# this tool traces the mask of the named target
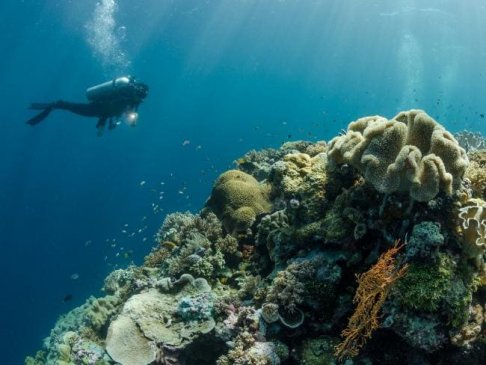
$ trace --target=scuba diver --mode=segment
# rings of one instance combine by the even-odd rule
[[[98,121],[96,125],[99,135],[102,134],[106,124],[108,121],[108,129],[114,129],[119,123],[122,116],[131,127],[136,125],[138,118],[137,108],[148,94],[148,86],[145,84],[136,80],[131,76],[123,76],[101,84],[91,87],[86,90],[86,96],[90,103],[74,103],[61,100],[49,103],[32,103],[29,109],[38,110],[43,110],[25,123],[34,126],[41,122],[55,109],[66,110],[79,115],[89,117],[97,117]]]

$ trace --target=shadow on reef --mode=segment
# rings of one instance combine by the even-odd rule
[[[415,364],[419,365],[484,364],[486,348],[486,201],[486,150],[474,149],[478,136],[465,133],[458,138],[468,149],[468,155],[453,136],[423,111],[412,110],[399,114],[391,120],[377,116],[362,118],[350,124],[346,132],[327,143],[289,142],[276,149],[251,151],[236,161],[236,168],[224,173],[217,179],[205,207],[198,213],[174,213],[167,215],[157,235],[155,244],[142,265],[114,271],[105,280],[103,298],[92,298],[60,319],[36,356],[25,359],[27,365],[54,364],[191,365],[195,364],[240,365]]]

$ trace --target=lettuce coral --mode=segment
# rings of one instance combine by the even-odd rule
[[[481,199],[470,199],[463,207],[459,209],[459,214],[458,216],[461,221],[463,244],[464,251],[467,257],[475,259],[478,266],[482,265],[483,261],[482,257],[486,250],[486,202]]]
[[[335,138],[330,141],[328,152],[329,157],[337,164],[349,164],[358,169],[364,176],[367,182],[371,183],[381,193],[408,192],[413,199],[419,201],[428,201],[433,199],[441,190],[450,195],[456,189],[460,187],[464,173],[468,165],[468,160],[465,150],[461,148],[453,136],[422,110],[411,110],[400,113],[391,120],[378,116],[366,117],[350,123],[346,134]]]

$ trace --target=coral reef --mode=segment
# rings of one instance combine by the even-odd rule
[[[465,173],[465,179],[469,183],[474,195],[482,199],[486,199],[486,149],[475,151],[468,154],[470,163]]]
[[[486,139],[478,132],[473,132],[464,130],[454,134],[454,136],[462,148],[464,148],[468,153],[472,152],[486,148]]]
[[[469,199],[463,207],[459,209],[459,214],[458,216],[461,221],[464,253],[470,258],[474,258],[478,266],[482,266],[484,263],[483,256],[486,252],[486,202],[481,199]]]
[[[328,154],[337,164],[350,164],[359,170],[364,176],[366,181],[370,183],[380,192],[387,193],[402,191],[407,191],[414,200],[421,201],[427,201],[433,199],[441,190],[450,195],[460,187],[468,161],[465,151],[459,145],[453,136],[424,112],[420,110],[411,110],[406,112],[401,112],[391,120],[378,116],[361,118],[349,125],[347,134],[335,138],[330,142]]]
[[[155,237],[154,247],[140,266],[132,265],[109,273],[103,285],[104,296],[89,298],[83,305],[60,317],[40,351],[25,360],[27,365],[163,365],[238,365],[417,364],[486,364],[486,282],[485,249],[486,219],[484,150],[469,150],[468,156],[447,131],[421,111],[413,110],[398,114],[395,118],[367,117],[350,124],[348,131],[329,142],[289,142],[276,149],[249,152],[235,162],[237,169],[222,174],[215,183],[206,205],[199,213],[178,212],[167,215]],[[398,239],[403,244],[400,250],[393,244]]]
[[[214,211],[221,220],[226,231],[231,234],[236,235],[239,233],[246,234],[248,228],[250,228],[258,215],[269,212],[271,208],[271,204],[269,198],[269,189],[264,185],[260,184],[254,177],[239,170],[231,170],[224,173],[217,179],[210,197],[207,202],[207,206]]]

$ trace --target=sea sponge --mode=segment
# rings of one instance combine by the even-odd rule
[[[476,259],[478,265],[481,263],[483,254],[486,253],[486,202],[481,199],[470,199],[461,209],[460,207],[458,216],[461,221],[463,244],[463,250],[467,257]]]
[[[328,156],[337,164],[349,164],[358,169],[364,176],[367,182],[371,183],[381,193],[408,192],[413,199],[419,201],[428,201],[434,198],[441,190],[449,194],[460,187],[464,173],[468,165],[468,160],[465,150],[461,148],[453,136],[422,110],[411,110],[400,113],[391,120],[378,116],[366,117],[350,123],[346,134],[335,138],[329,142]]]
[[[250,175],[238,170],[230,170],[220,175],[213,188],[212,193],[207,202],[207,206],[221,219],[225,230],[233,235],[237,235],[245,232],[251,226],[258,215],[264,213],[268,213],[271,209],[271,204],[269,198],[269,188],[265,185],[261,184],[254,178]]]

